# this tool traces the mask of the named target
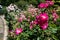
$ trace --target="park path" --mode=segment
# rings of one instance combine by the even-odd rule
[[[0,40],[7,40],[8,28],[6,24],[6,22],[3,15],[1,16],[0,14]]]

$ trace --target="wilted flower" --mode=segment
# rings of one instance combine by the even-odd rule
[[[29,13],[34,14],[37,12],[38,8],[33,7],[35,6],[30,5],[27,10]]]
[[[9,31],[10,36],[14,37],[15,35],[14,30],[10,30],[12,31]]]
[[[13,11],[15,11],[15,9],[13,5],[11,4],[7,7],[6,8],[8,12]]]
[[[34,14],[32,13],[36,13],[37,8],[28,8],[28,12]]]
[[[15,10],[19,8],[14,4],[11,4],[7,7],[6,8],[8,12],[13,11],[15,12],[16,11],[18,10]]]

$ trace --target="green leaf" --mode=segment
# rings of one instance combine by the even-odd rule
[[[54,40],[58,40],[58,39],[55,35],[51,35]]]
[[[37,36],[37,40],[40,40],[39,36],[38,38]]]
[[[19,35],[16,40],[20,40]]]

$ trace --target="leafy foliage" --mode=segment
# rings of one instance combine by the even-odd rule
[[[29,13],[28,10],[23,11],[23,12],[26,17],[27,19],[29,15],[31,18],[29,19],[32,19],[28,22],[27,20],[23,20],[22,22],[18,22],[18,18],[20,17],[20,13],[22,12],[15,12],[5,13],[5,18],[7,22],[9,29],[9,31],[8,40],[60,40],[60,18],[58,19],[56,19],[58,20],[54,22],[53,19],[51,11],[54,9],[56,9],[57,12],[60,16],[59,12],[60,14],[60,9],[58,8],[59,6],[59,2],[52,0],[56,3],[54,5],[47,8],[41,9],[39,11],[39,8],[37,14],[39,14],[42,10],[42,12],[47,11],[49,16],[49,24],[47,25],[49,25],[47,29],[46,30],[42,30],[39,25],[34,25],[34,29],[33,27],[30,31],[29,25],[30,27],[30,23],[33,19],[33,22],[36,18],[36,16],[33,17],[32,14]],[[43,0],[37,0],[39,1],[33,0],[17,0],[17,2],[13,1],[16,3],[14,4],[17,4],[19,8],[24,9],[24,8],[28,9],[26,5],[33,4],[36,8],[38,3],[39,2],[45,2],[45,0],[41,1]],[[23,28],[23,32],[21,34],[17,35],[14,33],[16,32],[14,32],[16,28]],[[15,19],[16,15],[18,15],[18,16],[17,20],[16,17]],[[11,0],[9,1],[13,2]],[[57,6],[56,7],[56,5],[57,5]],[[35,14],[36,14],[36,13],[35,12]],[[12,31],[11,32],[11,30],[12,30]]]

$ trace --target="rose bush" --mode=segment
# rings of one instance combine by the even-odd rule
[[[48,0],[41,2],[40,2],[37,7],[39,8],[37,8],[32,5],[30,5],[27,9],[27,10],[22,11],[22,10],[19,12],[12,12],[8,13],[8,15],[4,18],[8,21],[7,22],[9,29],[9,31],[8,40],[59,40],[59,37],[55,34],[59,34],[56,32],[58,31],[60,27],[59,23],[57,26],[57,21],[58,23],[60,21],[59,19],[60,19],[58,14],[57,14],[54,4],[55,6],[54,1],[50,0],[52,1],[46,1]],[[58,21],[58,20],[59,20],[59,21]]]

